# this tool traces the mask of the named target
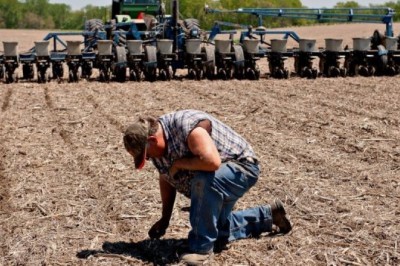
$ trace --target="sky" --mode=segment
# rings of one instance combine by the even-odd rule
[[[86,6],[86,5],[103,6],[111,5],[112,1],[113,0],[69,0],[65,1],[59,0],[49,0],[50,3],[64,3],[70,6],[74,10],[78,10]],[[347,0],[338,1],[336,0],[330,1],[332,0],[301,0],[302,4],[310,8],[320,8],[325,7],[329,8],[334,6],[337,2],[346,2]],[[390,1],[391,0],[354,0],[357,2],[362,6],[368,7],[370,3],[371,4],[383,4]]]

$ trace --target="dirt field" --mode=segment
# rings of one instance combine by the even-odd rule
[[[258,183],[237,205],[238,209],[271,202],[275,197],[282,198],[295,228],[289,235],[271,238],[267,236],[230,243],[228,250],[216,254],[211,265],[400,265],[400,95],[399,76],[395,77],[347,78],[307,80],[298,78],[286,80],[261,79],[257,81],[179,81],[148,83],[104,83],[83,81],[73,84],[52,82],[44,85],[34,83],[0,84],[0,254],[0,265],[163,265],[178,264],[178,254],[183,248],[190,227],[186,210],[190,202],[182,196],[178,196],[170,226],[164,238],[158,241],[150,241],[146,231],[159,219],[161,207],[156,170],[150,163],[140,172],[135,171],[130,156],[124,151],[121,130],[139,114],[153,114],[158,115],[180,109],[191,108],[207,111],[233,127],[250,141],[261,160],[262,174]],[[317,38],[321,46],[325,37],[343,37],[351,47],[351,37],[370,36],[375,28],[383,29],[383,25],[348,25],[344,26],[319,26],[293,29],[304,38]],[[46,32],[22,31],[20,35],[6,30],[0,30],[1,40],[20,40],[21,50],[31,47],[34,40],[40,40]],[[268,72],[264,59],[260,64],[262,73]],[[394,24],[395,31],[400,29],[400,24]]]

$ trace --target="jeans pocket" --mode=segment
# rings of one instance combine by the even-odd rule
[[[231,162],[233,168],[234,168],[239,172],[242,174],[242,179],[244,179],[246,183],[248,188],[254,186],[258,179],[259,169],[258,165],[254,164],[245,164],[238,162]]]

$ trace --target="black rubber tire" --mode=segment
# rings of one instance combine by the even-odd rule
[[[129,73],[129,77],[130,81],[137,81],[138,79],[136,75],[136,72],[134,70],[130,70]]]
[[[97,31],[104,31],[104,24],[102,20],[100,19],[92,19],[85,21],[85,31],[91,32],[93,33]],[[90,43],[97,39],[96,36],[88,36],[86,40]]]
[[[124,34],[122,29],[120,29],[114,33],[117,35],[118,35],[118,41],[117,45],[121,47],[125,47],[126,45],[126,41],[127,39],[126,34]]]
[[[85,31],[89,31],[92,32],[97,30],[102,31],[104,31],[104,24],[102,20],[100,19],[90,19],[85,22]]]
[[[195,29],[200,29],[200,25],[199,20],[192,18],[188,18],[183,21],[184,25],[185,28],[190,31],[190,30]]]
[[[256,80],[256,73],[254,69],[248,69],[246,73],[246,75],[247,79],[252,80]]]
[[[332,78],[339,77],[340,75],[340,69],[337,67],[335,67],[331,66],[328,70],[328,77],[334,77]]]

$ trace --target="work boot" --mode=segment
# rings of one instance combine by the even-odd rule
[[[212,257],[213,253],[207,254],[188,253],[184,253],[180,258],[180,260],[181,262],[186,264],[187,265],[191,265],[195,266],[200,265],[207,265]]]
[[[286,216],[286,212],[283,206],[283,204],[280,199],[275,199],[274,203],[272,204],[271,205],[271,209],[273,224],[279,229],[274,233],[282,234],[286,234],[290,232],[292,228],[290,221],[288,220]]]

